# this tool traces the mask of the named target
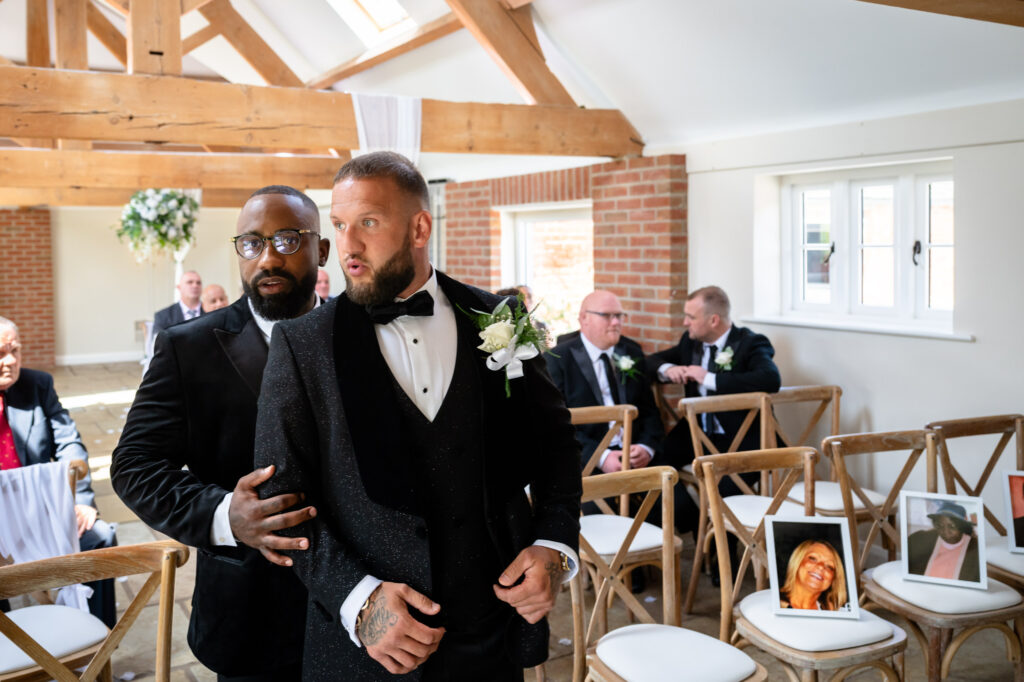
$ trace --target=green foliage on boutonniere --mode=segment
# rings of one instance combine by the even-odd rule
[[[472,309],[468,312],[459,307],[460,311],[472,318],[480,330],[479,335],[483,342],[477,348],[491,355],[486,358],[487,367],[493,371],[506,369],[505,386],[506,397],[510,396],[510,379],[523,377],[523,362],[537,356],[546,350],[546,336],[534,326],[532,318],[533,311],[527,311],[523,305],[513,310],[504,299],[489,313]]]
[[[734,351],[732,347],[727,347],[715,356],[715,363],[719,371],[728,371],[732,370],[733,364]]]

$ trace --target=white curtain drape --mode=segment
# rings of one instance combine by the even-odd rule
[[[414,165],[418,165],[420,152],[422,111],[420,98],[385,95],[373,95],[353,93],[352,98],[355,114],[360,148],[358,153],[366,153],[374,151],[394,151],[406,156]]]
[[[74,500],[69,483],[67,462],[52,462],[0,471],[0,556],[10,557],[16,563],[20,563],[80,552],[74,508]],[[93,594],[91,588],[80,584],[60,588],[56,603],[88,611],[87,599]]]

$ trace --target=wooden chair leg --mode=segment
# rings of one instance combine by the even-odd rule
[[[921,627],[926,632],[928,645],[927,650],[923,652],[925,657],[926,669],[927,678],[929,682],[941,682],[941,668],[943,656],[943,648],[942,644],[944,635],[942,630],[938,628]]]
[[[693,564],[685,601],[684,609],[686,614],[691,614],[695,596],[703,565],[704,557],[704,552],[703,548],[709,531],[708,524],[708,505],[702,488],[699,494],[699,510],[698,533],[695,545]]]
[[[817,682],[818,678],[817,670],[804,668],[799,670],[800,676],[800,682]]]

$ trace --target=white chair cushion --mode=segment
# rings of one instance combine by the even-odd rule
[[[843,504],[840,485],[836,482],[826,481],[815,481],[815,508],[822,510],[838,512],[843,512]],[[794,485],[789,494],[789,499],[802,504],[804,500],[804,482],[799,482]],[[884,495],[869,489],[864,489],[865,494],[873,506],[879,506],[887,499]],[[851,492],[854,508],[860,510],[865,508],[861,500],[856,494]]]
[[[683,628],[653,624],[637,624],[614,630],[600,639],[596,646],[596,654],[611,670],[629,682],[677,682],[682,679],[710,682],[736,682],[746,679],[756,671],[756,665],[750,657],[738,649],[715,638]]]
[[[746,527],[755,527],[760,523],[772,501],[772,498],[758,495],[734,495],[722,499],[726,505],[730,508],[742,525]],[[802,505],[786,500],[782,504],[775,515],[789,517],[804,516],[804,510]]]
[[[88,613],[78,609],[57,605],[37,605],[14,610],[8,614],[9,618],[55,657],[59,658],[101,642],[110,632],[102,621]],[[6,637],[0,634],[0,674],[31,667],[36,665],[32,659]]]
[[[770,590],[763,590],[750,595],[740,602],[739,608],[744,618],[760,631],[784,645],[798,650],[814,652],[831,651],[866,645],[888,639],[894,634],[896,626],[863,609],[859,610],[859,619],[816,618],[787,615],[776,615],[773,611],[772,594]]]
[[[603,514],[581,516],[580,522],[582,534],[598,554],[607,555],[614,555],[622,545],[625,538],[633,522],[633,518]],[[662,529],[647,522],[643,522],[632,542],[629,549],[633,551],[641,551],[662,546]]]
[[[1006,537],[997,537],[986,543],[986,557],[987,563],[1014,574],[1024,576],[1024,553],[1014,553],[1009,551],[1008,546],[1008,541]]]
[[[866,573],[882,588],[899,598],[921,608],[939,613],[954,614],[972,613],[999,609],[1012,606],[1021,602],[1021,595],[1014,589],[990,577],[987,582],[987,589],[983,590],[974,588],[905,580],[901,562],[896,561],[883,564]]]

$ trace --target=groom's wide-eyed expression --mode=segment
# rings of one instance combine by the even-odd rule
[[[357,304],[387,303],[397,297],[406,297],[414,293],[429,270],[424,255],[432,225],[430,213],[418,199],[402,191],[390,177],[350,178],[341,179],[333,188],[330,218],[335,228],[335,241],[342,270],[346,280],[346,295]]]

